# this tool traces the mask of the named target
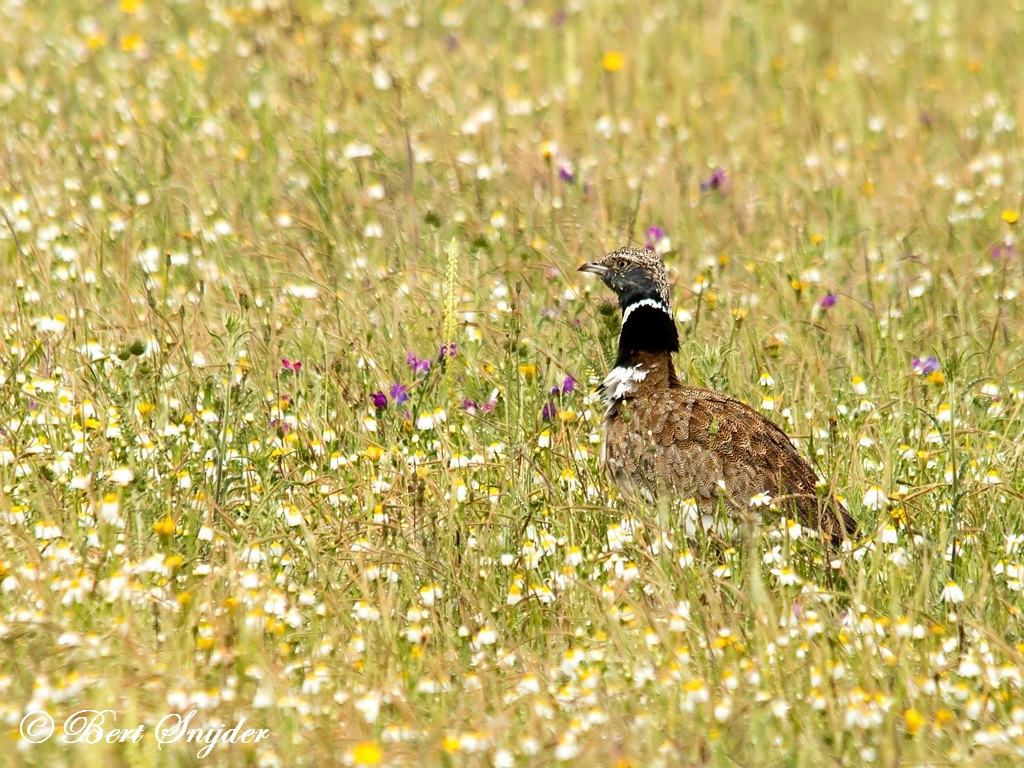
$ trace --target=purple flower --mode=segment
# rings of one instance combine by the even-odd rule
[[[393,385],[390,390],[390,397],[398,404],[405,403],[409,398],[407,385],[396,382]]]
[[[551,388],[550,392],[555,395],[560,394],[568,394],[575,391],[575,379],[571,376],[567,374],[561,386],[555,385]]]
[[[386,407],[388,403],[387,395],[379,391],[371,395],[374,408],[381,409]]]
[[[490,412],[494,410],[497,404],[495,400],[490,399],[479,408],[485,413]]]
[[[286,358],[282,360],[282,367],[287,371],[296,374],[298,374],[301,369],[302,365],[301,361],[292,361]]]
[[[831,293],[827,293],[820,301],[820,307],[825,310],[829,309],[835,305],[837,301],[837,296]]]
[[[725,191],[728,187],[728,178],[724,169],[720,168],[716,168],[708,179],[709,180],[700,182],[700,188],[702,192],[715,191]]]
[[[457,352],[457,347],[455,342],[450,342],[452,343],[440,345],[439,361],[443,361],[447,358],[452,358],[456,356]]]
[[[476,414],[477,406],[475,402],[469,398],[463,398],[462,402],[461,404],[464,410],[471,414]]]
[[[930,357],[923,359],[915,357],[912,362],[914,373],[920,375],[928,375],[940,369],[939,361],[934,357]]]
[[[565,183],[572,184],[575,182],[575,175],[572,169],[564,166],[559,168],[558,173],[560,179]]]
[[[558,409],[555,403],[551,402],[545,404],[542,410],[542,419],[545,421],[549,421],[555,418],[558,412]]]
[[[646,241],[645,245],[648,250],[653,250],[658,241],[665,236],[664,230],[657,226],[650,226],[646,233]]]
[[[1006,246],[994,246],[991,251],[991,255],[994,260],[999,260],[1005,258],[1012,258],[1014,254],[1015,250],[1013,245],[1008,245]]]
[[[411,366],[415,374],[420,375],[429,372],[431,364],[430,360],[426,359],[421,359],[415,354],[409,351],[406,358],[407,364]]]
[[[567,19],[567,12],[563,9],[558,9],[552,17],[551,21],[553,26],[557,29],[561,28],[565,23]]]

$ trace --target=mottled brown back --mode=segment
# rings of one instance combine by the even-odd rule
[[[640,352],[631,362],[646,372],[644,379],[634,384],[630,393],[611,403],[606,419],[604,461],[616,484],[627,493],[639,493],[650,498],[666,495],[682,499],[694,498],[701,513],[715,515],[724,501],[725,510],[736,515],[747,507],[752,496],[763,492],[778,500],[779,514],[789,512],[803,524],[819,531],[827,541],[836,542],[856,532],[856,522],[832,497],[820,498],[816,490],[817,476],[781,429],[752,408],[728,396],[712,390],[682,385],[676,377],[668,352]]]

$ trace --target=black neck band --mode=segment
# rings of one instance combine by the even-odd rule
[[[617,366],[628,365],[633,355],[642,351],[660,351],[675,352],[679,350],[678,332],[670,311],[659,302],[648,300],[631,305],[624,312],[624,320],[620,334]]]

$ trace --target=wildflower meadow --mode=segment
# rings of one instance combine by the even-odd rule
[[[1024,765],[1024,440],[1024,263],[1018,242],[1024,173],[1021,0],[989,4],[941,0],[682,3],[608,0],[0,0],[0,765],[7,766],[826,766]],[[662,506],[627,504],[598,466],[604,405],[596,388],[613,363],[620,317],[608,290],[576,267],[627,243],[663,253],[672,278],[681,379],[741,398],[782,426],[859,523],[860,535],[837,550],[779,514],[725,536],[703,527],[688,499]]]

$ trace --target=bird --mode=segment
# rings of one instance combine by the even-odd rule
[[[598,389],[608,407],[603,420],[604,436],[600,461],[623,496],[655,502],[663,499],[684,501],[695,505],[705,528],[715,523],[734,523],[746,518],[763,519],[762,512],[773,506],[805,527],[815,530],[831,546],[857,534],[857,521],[830,495],[817,494],[818,476],[780,427],[749,406],[724,393],[680,382],[671,356],[679,350],[679,337],[671,307],[671,290],[663,258],[651,249],[624,247],[580,266],[578,271],[597,275],[617,296],[622,321],[615,364]]]

